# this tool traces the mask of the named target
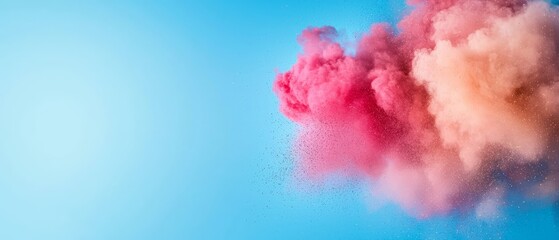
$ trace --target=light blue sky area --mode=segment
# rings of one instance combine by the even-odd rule
[[[500,237],[507,239],[535,236],[559,237],[551,208],[508,209],[499,221],[483,222],[468,216],[419,220],[410,217],[392,204],[374,208],[364,183],[346,182],[308,189],[298,187],[291,174],[290,143],[296,128],[278,112],[277,100],[270,89],[276,72],[286,70],[293,64],[300,49],[296,42],[297,35],[308,26],[331,25],[341,29],[345,40],[355,39],[356,34],[367,30],[372,22],[393,21],[403,14],[404,4],[399,1],[183,1],[108,1],[104,2],[68,1],[2,1],[0,7],[0,239],[357,239],[426,239]]]

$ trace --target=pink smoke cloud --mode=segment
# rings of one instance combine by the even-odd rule
[[[498,203],[505,202],[508,195],[519,193],[526,198],[557,200],[559,192],[559,11],[543,1],[514,0],[418,0],[409,2],[416,8],[398,24],[399,34],[394,33],[388,25],[376,25],[359,41],[355,54],[348,54],[336,40],[336,31],[333,27],[309,28],[298,37],[304,51],[290,70],[277,76],[273,89],[280,100],[280,110],[301,127],[295,148],[301,167],[310,178],[319,178],[335,171],[348,170],[376,183],[376,192],[398,203],[412,214],[423,216],[473,209],[479,215],[492,215]]]

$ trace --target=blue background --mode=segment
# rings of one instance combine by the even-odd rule
[[[342,39],[351,42],[374,22],[394,22],[406,12],[403,1],[211,1],[50,1],[26,1],[0,2],[0,239],[395,239],[497,238],[520,239],[530,237],[559,238],[552,206],[522,204],[508,207],[500,218],[489,222],[467,215],[420,220],[410,217],[396,206],[389,204],[376,206],[367,191],[367,184],[357,181],[339,181],[321,186],[304,187],[292,175],[293,160],[288,151],[296,128],[278,112],[277,100],[271,90],[275,73],[289,69],[300,50],[295,37],[307,26],[332,25],[342,30]]]

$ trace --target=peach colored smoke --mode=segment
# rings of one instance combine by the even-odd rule
[[[416,9],[399,24],[399,34],[394,34],[387,25],[376,25],[359,42],[355,54],[349,55],[335,40],[337,31],[330,27],[306,29],[299,39],[305,50],[292,69],[277,76],[274,89],[280,100],[281,112],[301,126],[300,133],[295,149],[305,173],[313,179],[335,171],[348,170],[375,182],[375,192],[400,204],[414,215],[425,216],[475,209],[479,216],[496,210],[486,207],[505,203],[508,197],[519,195],[527,199],[557,200],[559,194],[559,11],[542,1],[506,0],[427,0],[411,2]]]

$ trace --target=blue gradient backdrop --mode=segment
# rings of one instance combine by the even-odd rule
[[[295,40],[300,31],[308,26],[332,25],[342,30],[342,38],[351,41],[357,33],[366,31],[372,22],[385,21],[393,23],[405,12],[403,1],[362,1],[136,1],[0,1],[0,239],[391,239],[502,238],[509,239],[539,236],[550,239],[559,237],[552,208],[547,206],[512,207],[506,210],[503,218],[492,222],[478,221],[468,216],[419,220],[409,217],[394,205],[373,208],[364,183],[352,181],[301,189],[291,175],[292,161],[288,153],[295,127],[279,114],[271,86],[276,72],[288,69],[300,49]]]

